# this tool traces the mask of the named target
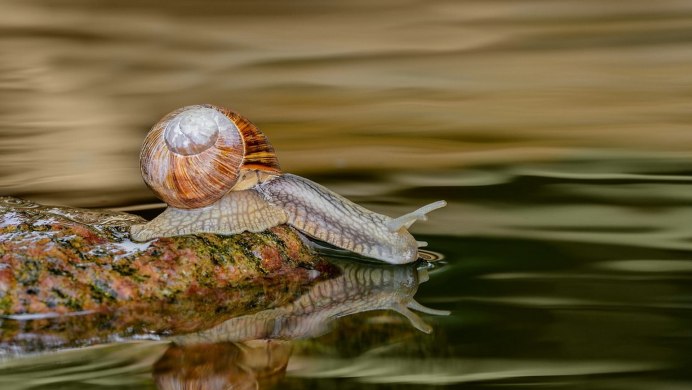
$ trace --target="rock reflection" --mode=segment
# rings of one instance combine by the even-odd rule
[[[262,387],[283,377],[293,347],[289,340],[317,337],[326,333],[337,319],[363,312],[377,310],[390,310],[401,314],[418,330],[429,334],[433,328],[421,319],[413,310],[429,314],[446,315],[450,312],[427,308],[413,299],[420,283],[428,280],[427,268],[418,268],[414,265],[396,267],[339,261],[334,262],[343,271],[340,276],[317,283],[305,293],[284,306],[232,318],[213,328],[193,334],[173,337],[174,344],[155,365],[154,374],[157,385],[162,389],[189,388],[219,389],[232,387],[241,389]]]
[[[414,300],[419,284],[428,280],[428,267],[417,264],[398,266],[361,263],[350,260],[329,259],[334,269],[312,284],[298,288],[289,284],[261,286],[256,289],[234,289],[226,304],[192,311],[158,313],[163,318],[187,318],[189,322],[201,323],[198,317],[215,315],[221,321],[200,331],[169,328],[168,332],[152,330],[144,325],[153,314],[149,311],[128,313],[127,321],[107,313],[26,320],[22,321],[3,319],[0,342],[0,388],[32,389],[46,384],[90,389],[100,384],[131,386],[152,377],[159,389],[217,389],[234,388],[245,389],[270,387],[284,377],[292,352],[296,350],[296,360],[314,341],[295,342],[299,339],[315,338],[335,329],[329,336],[338,348],[358,348],[395,340],[408,333],[431,332],[432,328],[415,311],[446,316],[449,312],[426,308]],[[403,314],[402,326],[363,321],[357,314],[368,311],[393,312]],[[125,333],[118,324],[133,324]],[[347,340],[340,334],[345,331],[349,334]],[[60,350],[57,355],[44,352]],[[144,319],[137,323],[137,315]]]
[[[158,389],[250,389],[263,388],[271,385],[284,374],[291,352],[292,347],[289,342],[281,341],[258,340],[253,342],[237,343],[229,343],[199,344],[182,346],[178,345],[172,345],[154,365],[153,373]]]

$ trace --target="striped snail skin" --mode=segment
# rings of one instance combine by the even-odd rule
[[[320,185],[304,178],[289,173],[271,178],[257,186],[257,190],[271,203],[280,207],[288,215],[288,223],[307,235],[335,246],[366,256],[394,264],[401,264],[415,261],[418,257],[418,248],[425,245],[417,241],[406,229],[416,221],[425,218],[426,213],[446,205],[444,201],[436,202],[396,219],[376,213],[356,204]]]
[[[141,171],[145,182],[155,194],[170,206],[149,223],[131,226],[130,233],[133,241],[145,241],[157,238],[199,233],[211,233],[230,235],[246,231],[259,232],[286,222],[306,235],[358,254],[394,264],[410,263],[418,259],[418,248],[426,244],[414,239],[407,229],[417,220],[425,220],[428,212],[445,206],[445,201],[438,201],[398,218],[393,218],[373,212],[355,204],[326,188],[299,176],[282,173],[273,148],[266,137],[249,121],[231,110],[211,105],[186,106],[167,115],[152,128],[145,139],[140,156]]]

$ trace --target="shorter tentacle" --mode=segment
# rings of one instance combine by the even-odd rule
[[[402,304],[396,304],[392,306],[393,310],[405,316],[414,327],[419,330],[429,335],[432,331],[432,326],[428,324],[424,321],[415,313],[410,310]]]

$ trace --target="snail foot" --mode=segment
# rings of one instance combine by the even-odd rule
[[[213,233],[223,235],[232,235],[247,231],[252,232],[260,232],[270,228],[287,222],[287,217],[282,209],[267,203],[255,190],[231,191],[216,202],[209,206],[197,209],[180,209],[169,207],[161,214],[148,223],[139,225],[132,225],[130,229],[130,236],[133,241],[142,242],[161,237],[169,237],[200,233]]]

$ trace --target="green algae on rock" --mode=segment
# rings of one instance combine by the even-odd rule
[[[261,294],[263,299],[288,299],[279,293],[253,294],[252,291],[266,292],[267,287],[280,283],[283,287],[277,291],[296,293],[294,287],[310,284],[331,267],[306,247],[298,234],[288,226],[282,225],[260,233],[246,233],[230,236],[203,234],[158,239],[147,243],[134,243],[129,238],[128,227],[145,221],[140,217],[121,212],[44,206],[10,197],[0,197],[0,314],[17,318],[29,315],[56,315],[85,312],[99,312],[140,313],[157,324],[151,328],[188,330],[203,328],[223,319],[218,314],[231,298],[236,300],[234,308],[244,304],[250,307],[257,304],[255,300]],[[203,307],[216,315],[207,319]],[[182,313],[194,314],[181,323]],[[242,294],[254,297],[249,300],[238,300]],[[168,314],[161,317],[161,310]]]

